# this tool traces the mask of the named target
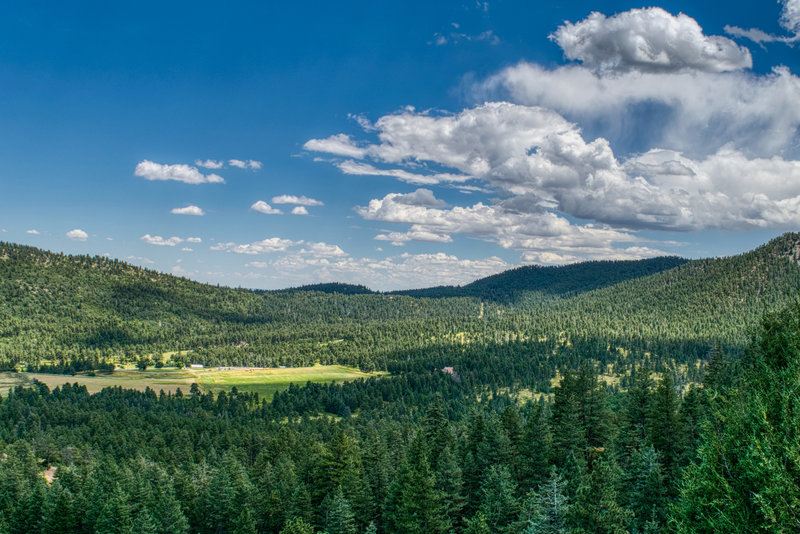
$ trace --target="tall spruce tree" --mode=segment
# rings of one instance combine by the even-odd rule
[[[697,463],[688,467],[685,472],[679,500],[672,510],[671,523],[675,531],[683,533],[787,533],[800,531],[800,442],[798,430],[800,426],[800,303],[796,302],[780,312],[766,316],[759,333],[747,351],[743,362],[744,374],[738,387],[716,392],[711,402],[709,420],[704,424]]]

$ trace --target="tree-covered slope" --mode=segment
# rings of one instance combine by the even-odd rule
[[[749,324],[756,324],[763,312],[786,304],[798,291],[800,268],[797,264],[800,234],[787,234],[751,252],[732,257],[686,261],[675,258],[660,258],[638,262],[594,262],[557,268],[523,268],[480,280],[466,287],[478,288],[473,296],[419,298],[406,295],[370,293],[358,286],[331,284],[280,291],[255,291],[207,285],[104,258],[55,254],[30,247],[0,243],[0,364],[48,360],[105,359],[133,361],[139,357],[192,349],[192,359],[208,364],[308,366],[317,362],[348,364],[367,369],[397,370],[458,362],[497,377],[520,363],[519,374],[530,373],[533,360],[542,360],[551,375],[557,366],[587,358],[614,362],[633,350],[628,362],[647,354],[657,361],[689,362],[704,356],[715,342],[737,350],[746,344]]]
[[[533,293],[545,297],[561,297],[574,295],[617,284],[623,281],[643,277],[674,268],[689,261],[679,257],[659,257],[644,260],[610,261],[592,261],[562,266],[523,266],[481,279],[462,286],[441,286],[429,288],[394,292],[394,294],[433,298],[466,296],[507,303],[513,303],[527,294]]]

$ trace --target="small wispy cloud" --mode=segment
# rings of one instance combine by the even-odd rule
[[[184,164],[160,164],[148,160],[144,160],[137,165],[134,172],[135,176],[141,177],[147,180],[154,181],[166,181],[171,180],[191,184],[214,183],[224,183],[225,181],[221,176],[214,174],[203,175],[196,167]]]
[[[495,34],[493,30],[487,30],[478,34],[472,35],[459,32],[439,33],[435,33],[432,40],[427,43],[438,46],[442,46],[448,44],[458,44],[462,42],[485,42],[491,45],[496,45],[500,43],[499,37]],[[459,28],[459,24],[453,23],[455,29]]]
[[[215,160],[208,159],[206,160],[195,160],[195,165],[202,168],[211,169],[219,169],[224,166],[224,162]]]
[[[185,215],[200,216],[204,216],[206,213],[200,207],[193,205],[189,205],[182,208],[175,208],[171,210],[171,214]]]
[[[247,160],[231,159],[228,161],[228,165],[242,169],[246,169],[257,170],[261,169],[263,165],[260,161],[252,160]]]
[[[34,229],[30,229],[26,231],[27,234],[34,235],[40,235],[40,233],[38,230]]]
[[[294,205],[311,207],[316,206],[322,206],[325,204],[318,200],[308,197],[304,195],[300,196],[290,195],[280,195],[272,198],[272,203],[277,204],[294,204]]]
[[[144,234],[140,239],[145,242],[151,245],[162,246],[166,246],[173,247],[185,241],[183,240],[185,239],[175,236],[166,239],[161,236],[156,235],[152,236],[149,234]]]
[[[282,211],[280,209],[274,208],[269,204],[262,200],[258,200],[252,205],[251,205],[250,209],[261,213],[268,214],[282,214]]]

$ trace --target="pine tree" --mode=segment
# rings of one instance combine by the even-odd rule
[[[651,444],[636,452],[631,462],[632,478],[629,485],[628,507],[635,516],[634,524],[642,531],[647,524],[651,524],[649,528],[660,527],[664,525],[667,511],[667,489],[664,475],[660,460],[660,456]]]
[[[567,485],[565,480],[558,472],[556,468],[552,467],[548,479],[540,485],[537,491],[530,492],[519,521],[519,530],[527,534],[561,534],[567,530],[567,519],[570,515],[570,503],[566,493]]]
[[[598,460],[592,472],[586,476],[578,489],[574,505],[571,509],[571,524],[587,533],[606,534],[620,534],[627,533],[627,526],[632,518],[632,513],[621,506],[619,494],[621,473],[613,458],[603,457]]]
[[[478,510],[474,516],[467,520],[465,529],[464,530],[464,534],[493,534],[487,523],[486,517],[484,513]]]
[[[437,492],[441,495],[442,509],[442,516],[445,523],[449,523],[453,527],[460,527],[462,513],[465,503],[462,472],[455,455],[448,445],[440,452],[434,474]]]
[[[295,517],[286,522],[286,524],[279,534],[314,534],[314,529],[312,525],[311,525],[301,518]]]
[[[519,456],[515,462],[518,466],[517,473],[517,482],[522,489],[527,490],[537,487],[547,476],[551,450],[552,436],[547,419],[546,408],[540,404],[536,404],[525,425],[520,446]]]
[[[671,372],[666,371],[658,385],[655,392],[649,416],[648,424],[650,431],[649,439],[661,457],[669,493],[673,492],[677,482],[682,452],[681,446],[685,441],[685,434],[680,423],[679,412],[680,400],[674,385]]]
[[[480,492],[480,504],[479,509],[484,515],[487,524],[492,532],[508,532],[519,513],[519,505],[515,496],[517,488],[507,467],[502,466],[490,466],[482,484]]]
[[[325,529],[327,534],[356,534],[357,530],[356,523],[352,509],[340,486],[335,491],[332,496],[328,501],[325,523]]]
[[[409,446],[406,457],[396,473],[394,482],[390,491],[390,497],[386,511],[388,524],[398,531],[418,534],[444,532],[449,528],[443,510],[441,493],[436,489],[436,480],[429,463],[427,444],[420,432]]]
[[[743,376],[738,387],[718,392],[711,401],[708,421],[704,423],[697,463],[689,466],[685,471],[679,501],[672,509],[670,521],[675,531],[682,533],[782,533],[797,532],[800,527],[800,471],[796,468],[800,450],[798,431],[800,424],[800,304],[796,302],[780,312],[764,318],[760,332],[745,354]]]

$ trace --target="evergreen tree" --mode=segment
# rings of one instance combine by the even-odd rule
[[[502,466],[490,466],[481,487],[479,511],[483,513],[487,524],[493,533],[511,532],[512,524],[517,518],[519,514],[519,504],[516,499],[517,488],[507,467]]]
[[[436,487],[436,480],[429,463],[427,444],[420,432],[414,439],[410,445],[405,458],[397,472],[390,493],[391,497],[386,511],[388,522],[396,531],[421,534],[443,532],[449,528],[443,508],[441,494]]]
[[[797,460],[800,456],[800,442],[797,437],[800,423],[800,303],[796,302],[780,312],[765,317],[761,330],[746,353],[742,381],[738,388],[718,392],[711,401],[709,419],[704,425],[697,462],[685,470],[679,500],[672,510],[671,521],[675,531],[683,533],[710,533],[715,532],[746,533],[795,533],[800,527],[800,472],[797,468]]]
[[[666,371],[658,385],[655,392],[648,422],[650,433],[649,439],[661,457],[668,488],[671,494],[676,486],[682,453],[682,445],[685,441],[685,436],[679,416],[680,401],[673,381],[671,372]]]
[[[301,518],[297,517],[288,520],[283,528],[280,532],[280,534],[314,534],[314,529],[312,525],[311,525]]]
[[[546,408],[540,404],[536,404],[525,425],[521,442],[519,446],[520,450],[515,463],[518,467],[516,471],[518,477],[517,481],[521,488],[528,490],[537,487],[547,476],[551,449],[552,437],[547,419]]]
[[[567,531],[567,519],[570,515],[570,503],[566,493],[566,482],[559,474],[556,468],[552,466],[548,479],[540,485],[537,491],[531,491],[527,498],[518,524],[520,530],[526,534],[561,534]]]
[[[325,530],[327,534],[356,534],[357,530],[356,523],[352,509],[340,486],[335,491],[331,499],[329,499],[326,513]]]
[[[629,485],[629,509],[634,515],[634,525],[643,532],[649,523],[649,528],[661,528],[665,523],[667,507],[667,488],[658,452],[650,445],[642,448],[634,454],[631,464],[632,476]]]
[[[613,458],[603,457],[597,460],[594,470],[586,476],[578,489],[574,504],[571,509],[571,523],[573,527],[577,528],[586,533],[607,534],[622,534],[628,532],[627,528],[633,513],[621,506],[619,494],[620,490],[621,476],[620,470]]]

